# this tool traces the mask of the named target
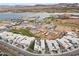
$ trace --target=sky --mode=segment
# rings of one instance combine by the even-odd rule
[[[79,0],[0,0],[0,4],[10,4],[11,6],[12,3],[19,4],[26,4],[24,3],[29,4],[48,4],[61,3],[79,3]]]

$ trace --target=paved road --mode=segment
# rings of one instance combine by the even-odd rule
[[[13,50],[17,52],[18,54],[17,55],[30,56],[35,56],[33,54],[27,51],[25,51],[19,48],[6,43],[7,42],[1,41],[0,40],[0,45],[4,45],[5,47],[9,47],[8,48]]]

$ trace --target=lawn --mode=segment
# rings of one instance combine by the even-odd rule
[[[8,31],[18,34],[20,34],[25,35],[31,37],[38,37],[34,35],[27,29],[12,29]]]
[[[79,28],[79,24],[63,24],[64,26],[69,27]]]

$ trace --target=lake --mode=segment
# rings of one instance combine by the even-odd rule
[[[50,15],[58,15],[59,14],[60,15],[64,13],[44,13],[46,12],[40,13],[42,12],[36,13],[31,12],[21,13],[12,13],[8,12],[6,13],[0,13],[0,19],[14,19],[24,16],[31,17],[38,16],[36,17],[40,16],[41,18],[46,17]],[[79,13],[69,13],[67,14],[72,14],[79,15]]]

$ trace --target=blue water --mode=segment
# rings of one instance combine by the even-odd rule
[[[25,13],[0,13],[0,19],[14,19],[24,16],[30,17],[34,16],[32,17],[36,16],[40,16],[41,18],[46,17],[50,15],[53,15],[60,14],[60,15],[64,13],[35,13],[31,12],[27,12]],[[73,13],[71,14],[79,15],[79,13]]]
[[[32,13],[26,12],[28,13],[0,13],[0,19],[15,19],[23,16],[32,17],[36,16],[45,17],[51,14],[45,13]]]

